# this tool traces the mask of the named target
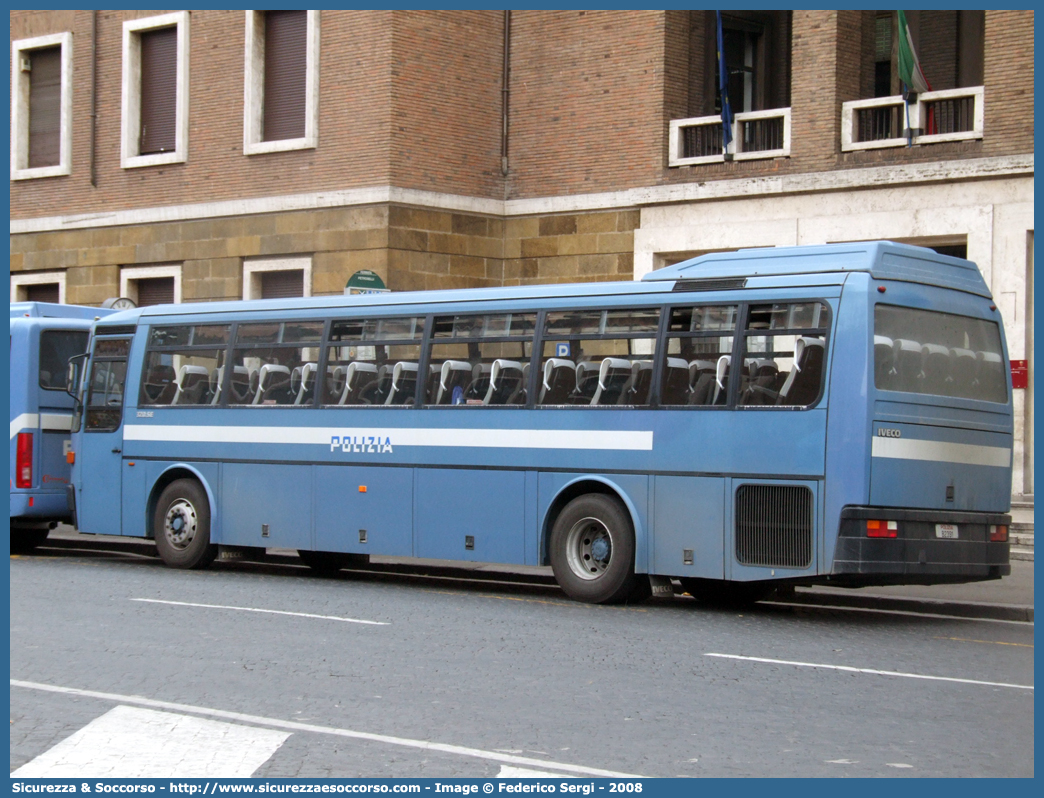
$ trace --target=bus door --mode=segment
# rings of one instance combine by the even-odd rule
[[[83,423],[76,450],[74,467],[77,478],[76,513],[77,525],[80,530],[94,534],[121,534],[121,481],[125,384],[130,338],[99,338],[95,342],[83,396]]]

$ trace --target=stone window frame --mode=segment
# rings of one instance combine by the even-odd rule
[[[244,300],[261,299],[261,273],[275,271],[286,271],[299,270],[303,272],[303,297],[310,297],[312,293],[312,256],[298,256],[282,257],[243,259],[243,283],[242,296]]]
[[[307,10],[306,57],[306,90],[305,137],[291,139],[268,141],[263,140],[264,72],[264,10],[246,10],[245,15],[244,119],[244,155],[254,155],[294,150],[313,149],[318,146],[319,66],[320,14],[319,10]]]
[[[10,278],[11,292],[11,302],[18,302],[27,301],[26,287],[32,285],[57,283],[59,288],[59,304],[66,304],[66,273],[62,271],[52,271],[50,272],[26,272],[12,273]]]
[[[120,267],[120,296],[130,298],[137,304],[138,300],[137,281],[146,279],[174,277],[174,304],[182,304],[182,274],[183,268],[181,264],[136,266]]]
[[[122,40],[121,127],[121,168],[126,169],[183,162],[187,161],[189,126],[188,122],[189,100],[189,11],[179,11],[171,13],[124,21]],[[138,153],[141,116],[141,58],[140,33],[167,27],[177,27],[177,40],[175,149],[171,152],[142,155]]]
[[[71,175],[72,137],[73,61],[73,36],[71,30],[52,34],[12,41],[11,82],[11,180],[19,180]],[[33,168],[28,168],[29,146],[29,94],[30,82],[29,73],[21,70],[20,63],[24,53],[59,45],[61,52],[61,94],[60,103],[59,164]]]

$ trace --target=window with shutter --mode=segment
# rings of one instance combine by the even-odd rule
[[[158,278],[140,279],[135,281],[137,289],[137,305],[141,307],[160,304],[171,304],[175,302],[175,282],[174,277],[160,277]]]
[[[60,303],[60,291],[58,283],[39,283],[25,286],[26,301],[35,302]]]
[[[30,66],[29,89],[29,143],[28,166],[34,168],[58,165],[60,160],[61,86],[61,48],[56,46],[32,51],[28,55]]]
[[[141,60],[141,101],[139,155],[170,152],[174,151],[176,143],[177,103],[177,27],[146,31],[140,34]]]
[[[71,174],[72,131],[72,33],[68,31],[12,41],[11,82],[11,148],[10,179],[17,180],[62,176]]]
[[[263,124],[263,140],[268,141],[300,138],[305,137],[307,57],[306,45],[307,31],[307,11],[266,11],[265,16],[264,70]]]
[[[268,271],[260,273],[261,285],[261,298],[267,299],[274,298],[304,297],[304,272],[300,270],[286,270],[284,271]]]

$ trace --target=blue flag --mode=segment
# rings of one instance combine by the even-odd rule
[[[722,22],[721,12],[717,10],[717,51],[719,71],[719,88],[721,103],[721,112],[723,131],[723,153],[727,150],[732,140],[733,116],[728,96],[728,82],[729,76],[724,54]]]

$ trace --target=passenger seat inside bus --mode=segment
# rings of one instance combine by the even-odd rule
[[[167,405],[172,403],[177,390],[177,375],[173,367],[168,365],[158,365],[151,368],[143,385],[143,390],[148,404]]]
[[[317,364],[309,362],[294,368],[291,373],[291,392],[294,397],[294,405],[301,405],[311,398],[314,386]]]
[[[413,405],[418,369],[418,364],[414,362],[400,361],[395,364],[392,373],[390,389],[385,401],[385,405]]]
[[[260,368],[258,376],[258,386],[252,402],[253,405],[272,404],[278,404],[283,405],[291,403],[291,375],[288,367],[276,364],[265,364]]]
[[[232,394],[234,403],[242,403],[249,395],[249,370],[244,366],[234,366],[232,381]],[[210,405],[219,405],[223,388],[224,372],[224,365],[211,371],[210,390],[211,394]]]
[[[504,359],[495,359],[491,365],[488,388],[482,403],[486,405],[503,405],[519,403],[518,398],[524,389],[523,380],[524,368],[520,362]]]
[[[922,376],[922,347],[920,343],[909,339],[895,339],[893,343],[893,355],[894,367],[896,372],[895,389],[900,391],[917,392],[920,388]]]
[[[727,401],[727,390],[731,359],[731,355],[721,355],[716,363],[714,381],[713,395],[710,405],[724,405]]]
[[[776,405],[795,405],[802,406],[812,404],[818,397],[822,380],[825,350],[824,342],[821,338],[799,337],[795,343],[794,362],[776,401]]]
[[[464,393],[464,404],[485,404],[484,398],[488,392],[491,375],[491,363],[476,363],[472,369],[471,379]]]
[[[438,405],[463,404],[463,395],[465,387],[472,381],[472,366],[470,362],[458,360],[446,360],[441,365],[440,372],[439,387],[434,404]],[[459,401],[454,402],[454,394],[456,388],[460,389]]]
[[[542,386],[538,404],[565,404],[568,398],[575,390],[577,385],[576,366],[572,360],[560,358],[549,358],[544,362]]]
[[[684,359],[670,356],[666,360],[666,365],[663,385],[661,391],[661,405],[683,405],[688,403],[691,387],[689,365]]]
[[[576,387],[568,401],[574,404],[592,404],[598,385],[600,365],[587,359],[576,364]]]
[[[629,384],[633,384],[632,375],[632,362],[626,359],[613,357],[602,358],[598,371],[597,385],[591,399],[590,405],[615,405],[620,403],[619,399],[624,398],[625,392]]]
[[[891,338],[880,335],[874,335],[874,356],[875,386],[880,389],[893,389],[896,374],[894,354],[894,342]]]
[[[376,382],[378,370],[375,364],[357,361],[349,364],[345,370],[343,377],[343,386],[337,402],[338,405],[357,405],[366,403],[365,396],[367,387]]]
[[[172,404],[176,405],[189,404],[201,404],[204,391],[208,388],[210,375],[206,367],[195,365],[185,365],[180,368],[176,392]]]

